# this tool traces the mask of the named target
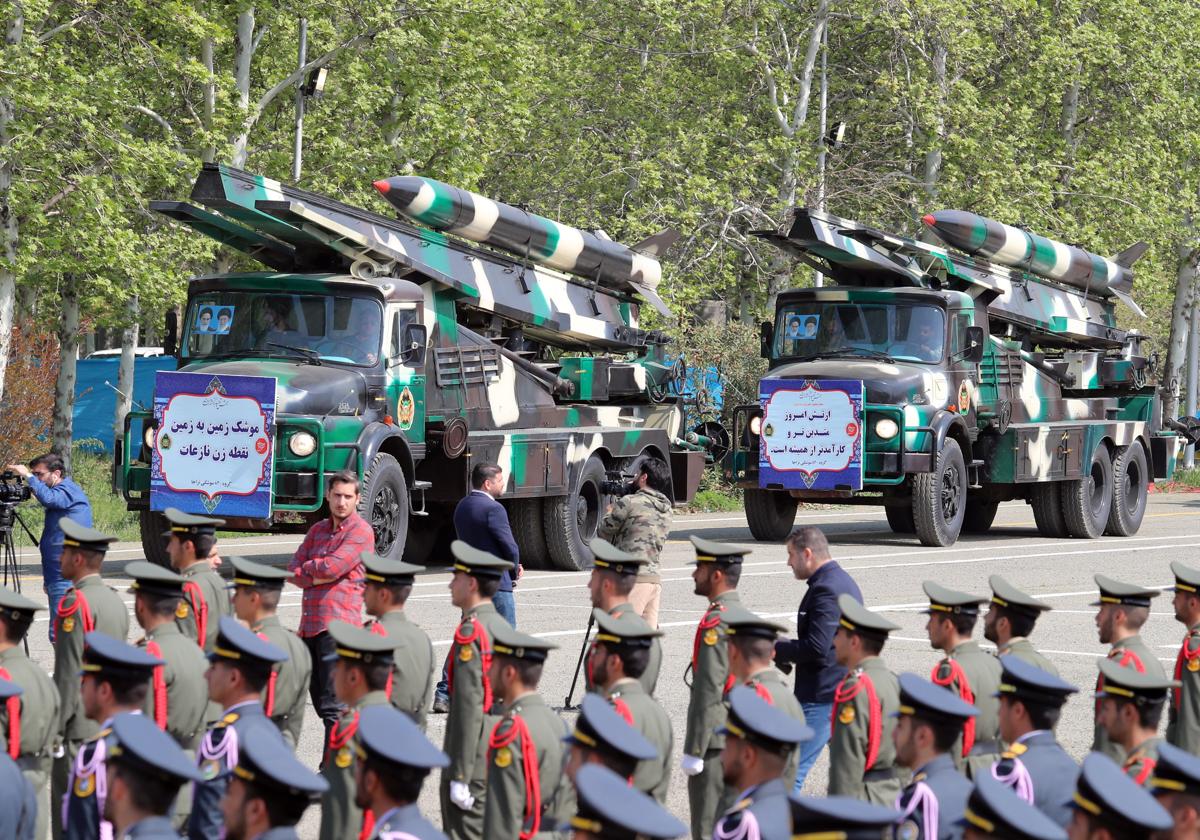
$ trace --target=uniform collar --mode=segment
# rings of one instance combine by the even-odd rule
[[[533,691],[523,695],[515,701],[508,708],[509,712],[514,714],[523,711],[528,708],[541,707],[545,707],[545,702],[539,693]]]
[[[485,614],[498,614],[492,601],[486,600],[480,603],[463,614],[463,620]]]
[[[157,626],[146,632],[146,638],[152,640],[163,636],[174,635],[183,635],[174,620],[161,623]]]
[[[173,828],[171,819],[164,816],[149,816],[130,826],[124,833],[124,837],[136,838],[144,833],[153,836],[175,836],[176,833]]]
[[[1036,730],[1032,730],[1020,736],[1016,739],[1015,743],[1025,744],[1034,743],[1041,740],[1041,736],[1049,736],[1052,741],[1054,738],[1053,733],[1048,730],[1040,729]]]
[[[741,602],[737,590],[729,590],[709,600],[710,602],[709,607],[712,608],[723,604]]]
[[[86,575],[74,584],[74,588],[78,590],[104,583],[103,582],[100,573],[96,572]]]
[[[361,709],[369,706],[380,705],[384,705],[390,702],[385,691],[379,690],[373,690],[362,696],[355,705],[355,709]]]
[[[948,753],[940,753],[925,764],[915,770],[913,781],[919,781],[921,776],[927,777],[936,772],[941,772],[947,770],[956,772],[953,759]]]
[[[390,809],[375,820],[375,825],[384,828],[391,819],[396,818],[402,822],[406,822],[414,816],[419,816],[419,810],[416,802],[404,805],[396,806]]]
[[[979,650],[980,648],[978,642],[973,639],[968,639],[960,643],[949,652],[948,656],[953,658],[961,655],[963,652]]]
[[[266,627],[275,627],[282,626],[277,614],[271,614],[262,617],[252,629],[257,633]]]
[[[618,696],[628,696],[638,694],[646,694],[644,687],[637,678],[626,677],[613,684],[608,693],[609,699]]]

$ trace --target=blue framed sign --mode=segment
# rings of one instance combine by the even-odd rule
[[[248,376],[158,371],[155,384],[154,413],[156,424],[152,454],[150,504],[152,511],[173,507],[189,513],[234,517],[268,518],[271,514],[276,386],[275,378]]]
[[[861,490],[863,482],[863,386],[861,380],[827,380],[763,379],[760,385],[760,401],[763,411],[760,439],[759,468],[760,487],[780,487],[786,489],[836,490]]]

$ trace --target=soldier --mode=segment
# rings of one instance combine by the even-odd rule
[[[219,619],[232,613],[229,595],[224,581],[209,562],[209,556],[216,541],[215,528],[224,525],[224,520],[184,513],[174,508],[168,508],[163,512],[171,528],[162,535],[167,539],[167,550],[173,568],[185,579],[184,596],[177,613],[177,622],[184,635],[196,642],[207,653],[211,653],[216,640]]]
[[[108,756],[108,774],[103,816],[111,823],[115,836],[137,840],[180,840],[170,817],[172,807],[183,784],[199,781],[200,777],[193,760],[150,718],[139,713],[121,713],[113,719]]]
[[[60,698],[57,732],[61,740],[61,753],[56,753],[52,770],[51,803],[62,803],[67,794],[69,777],[80,745],[99,730],[98,724],[87,717],[82,708],[79,685],[85,633],[99,631],[122,641],[128,636],[129,618],[125,604],[115,590],[108,586],[100,576],[100,568],[110,544],[117,540],[65,517],[59,522],[64,534],[62,561],[62,575],[72,582],[72,587],[60,601],[56,613],[54,682]],[[62,836],[62,809],[51,807],[52,834],[55,838]]]
[[[392,639],[394,668],[387,690],[392,705],[410,716],[424,731],[434,686],[434,659],[432,643],[425,631],[409,618],[404,608],[413,587],[416,575],[422,567],[395,560],[388,560],[366,551],[362,556],[365,576],[364,604],[367,613],[377,619],[367,626],[371,632],[385,635]]]
[[[1168,743],[1160,746],[1158,763],[1150,780],[1149,789],[1159,803],[1171,814],[1175,826],[1168,840],[1200,840],[1200,758]]]
[[[806,722],[802,707],[780,671],[774,667],[773,660],[777,636],[787,632],[787,627],[760,617],[740,605],[730,605],[724,615],[727,628],[729,667],[737,683],[753,688],[761,699],[784,712],[802,724]],[[798,750],[789,756],[785,773],[786,777],[794,781],[799,759]]]
[[[363,709],[359,718],[355,795],[358,806],[374,815],[374,830],[370,838],[412,838],[416,840],[445,840],[445,835],[421,815],[417,804],[423,784],[432,769],[447,767],[449,758],[434,746],[410,717],[387,705],[375,705]]]
[[[121,712],[140,712],[147,696],[153,671],[162,661],[135,647],[97,631],[86,634],[82,663],[82,675],[78,691],[85,714],[100,725],[98,731],[81,745],[70,772],[67,798],[63,803],[63,837],[69,840],[94,840],[102,835],[111,837],[111,826],[104,821],[106,788],[106,763],[110,742],[112,719]]]
[[[335,644],[336,657],[332,675],[336,699],[344,709],[330,732],[322,763],[322,773],[330,784],[322,799],[320,840],[339,840],[369,833],[371,820],[357,805],[355,786],[355,751],[351,740],[358,730],[360,711],[368,707],[389,704],[386,689],[393,667],[393,646],[388,638],[340,620],[330,621],[328,631]]]
[[[498,706],[503,704],[504,714],[488,735],[487,792],[484,819],[484,836],[490,838],[519,838],[553,837],[559,822],[567,820],[572,807],[570,783],[563,777],[565,724],[536,691],[548,652],[559,647],[552,642],[525,634],[506,624],[497,627],[493,640],[493,656],[490,666],[490,679]]]
[[[691,536],[696,555],[694,574],[694,593],[708,599],[707,610],[696,628],[691,666],[691,684],[681,768],[687,776],[693,840],[708,840],[717,814],[724,812],[731,803],[726,797],[720,762],[724,739],[716,730],[724,724],[726,713],[724,698],[734,679],[729,670],[724,612],[729,605],[741,603],[736,588],[741,574],[743,558],[750,550]]]
[[[1101,644],[1112,644],[1108,656],[1123,667],[1131,667],[1138,671],[1156,677],[1165,677],[1165,671],[1153,652],[1140,637],[1139,632],[1149,617],[1151,600],[1159,595],[1160,591],[1125,583],[1097,574],[1094,578],[1100,593],[1099,600],[1091,604],[1099,608],[1095,619]],[[1104,753],[1117,762],[1123,758],[1120,748],[1109,740],[1099,720],[1101,703],[1099,697],[1103,689],[1103,673],[1097,679],[1095,709],[1096,718],[1092,750]]]
[[[900,815],[892,808],[872,804],[853,798],[840,796],[822,797],[812,797],[795,794],[789,800],[793,837],[803,840],[878,840],[882,837],[891,837],[890,828]]]
[[[998,702],[996,695],[1000,681],[1001,667],[996,658],[982,649],[971,637],[979,612],[979,607],[986,599],[949,589],[927,580],[922,586],[930,601],[929,618],[926,626],[932,648],[943,651],[946,655],[933,669],[930,679],[936,684],[949,689],[978,710],[977,717],[965,723],[961,747],[953,752],[956,764],[972,777],[976,770],[989,768],[1000,757],[1001,749],[998,730]]]
[[[997,645],[996,656],[1011,655],[1016,656],[1056,676],[1058,671],[1051,661],[1034,649],[1029,637],[1041,613],[1051,610],[1051,606],[1024,593],[1014,587],[999,575],[991,575],[988,580],[993,593],[984,623],[984,638]]]
[[[274,667],[265,690],[263,705],[265,713],[279,729],[288,745],[294,751],[298,743],[306,710],[307,693],[313,666],[308,648],[296,634],[282,625],[276,614],[284,584],[289,575],[287,571],[233,556],[230,560],[233,570],[232,586],[233,590],[232,607],[236,617],[247,624],[251,630],[286,653],[288,658]]]
[[[987,773],[979,773],[967,804],[962,824],[964,840],[1067,840],[1067,832],[1043,813],[1016,795],[1010,788]]]
[[[629,786],[626,779],[606,767],[589,765],[579,769],[575,782],[577,805],[575,814],[559,831],[570,831],[575,840],[673,840],[686,834],[687,827],[667,811],[662,805],[643,793]]]
[[[896,763],[911,770],[913,774],[911,781],[902,791],[895,804],[903,813],[896,835],[905,840],[957,840],[972,786],[956,769],[949,753],[956,745],[965,722],[977,714],[976,709],[948,691],[912,674],[899,675],[900,701],[893,738],[896,749]]]
[[[32,840],[35,836],[40,840],[43,835],[36,833],[40,809],[37,795],[27,775],[8,754],[0,753],[0,837],[11,838],[15,840]],[[23,692],[21,686],[6,679],[0,678],[0,703],[8,704],[15,698],[19,699]]]
[[[143,711],[161,728],[168,732],[194,763],[195,752],[205,728],[208,708],[207,687],[203,676],[208,663],[199,647],[181,633],[175,621],[176,611],[183,596],[183,577],[161,566],[145,561],[133,561],[126,566],[125,573],[133,579],[134,615],[146,635],[135,644],[164,663],[154,670],[151,687]],[[173,811],[173,822],[177,829],[185,828],[191,809],[191,785],[181,790]]]
[[[1140,787],[1110,759],[1101,754],[1091,754],[1084,760],[1073,801],[1073,817],[1067,831],[1069,838],[1108,838],[1112,840],[1144,840],[1155,832],[1171,830],[1173,824],[1169,814],[1148,791]]]
[[[564,740],[569,746],[564,772],[574,785],[578,769],[589,764],[601,764],[628,780],[636,787],[633,776],[640,763],[658,759],[658,750],[609,704],[598,695],[588,694],[583,699],[574,729]]]
[[[27,656],[22,644],[38,610],[45,609],[19,594],[0,587],[0,680],[10,680],[22,689],[20,693],[6,698],[0,706],[0,727],[7,753],[15,760],[32,786],[39,803],[43,801],[50,778],[54,745],[58,735],[60,700],[58,690],[50,676]],[[36,837],[43,838],[46,834],[49,822],[48,808],[40,807],[37,811]]]
[[[231,840],[297,840],[296,828],[307,808],[328,789],[328,782],[298,761],[287,743],[267,727],[251,728],[239,749],[238,760],[221,803],[225,838]]]
[[[595,680],[597,693],[609,701],[620,716],[640,732],[656,749],[656,757],[640,763],[634,774],[634,786],[665,804],[669,788],[674,737],[669,715],[659,702],[647,692],[638,679],[649,660],[652,641],[662,635],[661,631],[653,629],[636,615],[628,612],[614,617],[596,608],[594,615],[599,629],[589,657],[588,668]]]
[[[450,583],[451,602],[463,612],[448,656],[450,701],[443,748],[451,763],[441,776],[440,800],[443,829],[453,840],[482,840],[484,811],[487,788],[487,738],[497,720],[491,715],[494,696],[489,672],[493,654],[492,638],[498,628],[510,625],[492,606],[491,597],[498,588],[503,570],[511,568],[511,563],[456,540],[451,547],[455,562]]]
[[[1098,666],[1103,678],[1103,688],[1098,695],[1101,706],[1097,719],[1104,728],[1108,740],[1121,748],[1125,757],[1121,767],[1140,785],[1146,786],[1157,762],[1158,748],[1165,740],[1157,735],[1162,714],[1171,690],[1180,687],[1176,681],[1137,672],[1135,669],[1123,668],[1112,659],[1098,659]]]
[[[713,834],[714,838],[758,837],[764,840],[789,840],[791,832],[788,796],[793,776],[785,776],[786,769],[801,742],[813,736],[813,731],[793,716],[771,705],[748,686],[738,685],[729,692],[729,710],[721,732],[725,737],[721,758],[723,777],[727,788],[736,792],[736,803],[716,821]]]
[[[1054,730],[1068,696],[1079,690],[1057,677],[1013,656],[1005,656],[1000,659],[1002,669],[998,713],[1001,737],[1009,746],[988,774],[1012,787],[1019,797],[1036,807],[1064,829],[1071,818],[1070,804],[1078,774],[1078,766],[1055,739]]]
[[[1172,560],[1171,567],[1175,580],[1173,604],[1176,620],[1182,623],[1187,631],[1176,658],[1173,676],[1182,686],[1172,693],[1166,736],[1167,742],[1195,754],[1200,753],[1200,571]]]
[[[203,779],[194,786],[192,814],[189,819],[187,835],[192,840],[211,840],[223,831],[222,798],[227,790],[232,769],[239,762],[239,748],[252,730],[260,729],[282,740],[278,730],[265,714],[260,700],[275,664],[286,660],[285,652],[257,635],[230,616],[222,616],[218,622],[217,635],[206,672],[209,698],[221,707],[223,715],[204,735],[198,753],[198,766]]]
[[[629,599],[639,572],[647,562],[645,558],[633,555],[615,548],[607,541],[595,538],[589,544],[595,558],[588,585],[592,606],[614,617],[628,615],[641,619]],[[650,657],[645,669],[638,679],[648,695],[653,695],[658,679],[662,657],[661,645],[656,637],[650,642]],[[595,691],[591,669],[585,671],[585,682],[587,691]]]
[[[833,639],[838,664],[849,670],[837,688],[832,713],[832,729],[830,744],[829,794],[850,796],[878,804],[894,804],[902,786],[895,769],[895,747],[892,734],[895,724],[893,713],[900,709],[898,680],[887,668],[880,655],[890,632],[900,627],[867,610],[850,595],[837,596],[841,617]]]

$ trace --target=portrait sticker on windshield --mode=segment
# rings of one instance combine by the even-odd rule
[[[811,340],[817,337],[820,315],[794,315],[789,317],[785,334],[785,338],[796,340]]]

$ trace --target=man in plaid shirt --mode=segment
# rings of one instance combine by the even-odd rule
[[[339,707],[334,693],[332,659],[336,659],[334,642],[328,632],[330,621],[341,620],[361,627],[365,579],[361,558],[362,552],[373,552],[375,547],[373,529],[356,511],[360,498],[360,481],[352,471],[342,471],[331,475],[327,497],[330,517],[312,525],[289,565],[292,582],[303,590],[301,618],[298,633],[310,652],[313,664],[310,682],[310,696],[315,710],[325,724],[326,736],[338,717]]]

